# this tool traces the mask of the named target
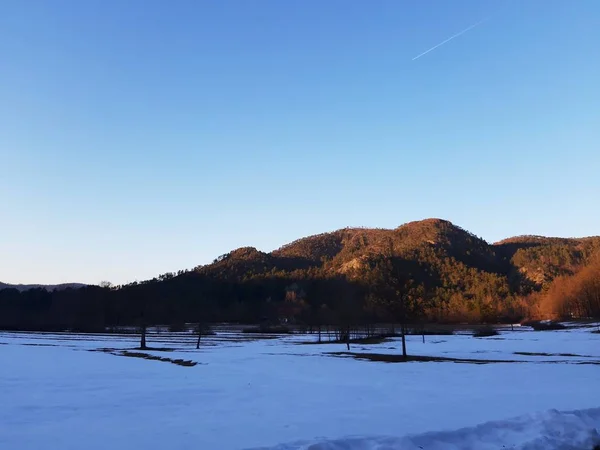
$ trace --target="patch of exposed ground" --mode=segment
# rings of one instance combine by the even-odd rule
[[[372,337],[353,339],[350,340],[350,344],[374,345],[379,344],[390,341],[390,338],[376,336]],[[345,345],[347,341],[333,340],[323,340],[321,341],[311,341],[297,342],[298,345],[313,345],[330,344]]]
[[[344,352],[330,352],[324,354],[335,357],[350,357],[359,360],[363,360],[375,362],[395,363],[416,362],[448,362],[468,364],[478,364],[476,365],[503,363],[536,364],[565,364],[588,365],[600,365],[600,361],[596,360],[584,361],[553,360],[539,361],[514,360],[506,359],[484,359],[458,358],[434,356],[430,356],[408,355],[407,357],[397,354],[384,354],[366,353]],[[543,356],[564,356],[568,354],[548,354]],[[590,356],[571,355],[574,356],[585,358]],[[515,352],[515,354],[527,354]],[[536,356],[538,354],[528,354]]]
[[[585,355],[581,355],[569,353],[552,353],[538,352],[540,353],[534,352],[515,352],[513,353],[517,355],[530,356],[540,356],[549,357],[547,356],[554,357],[558,356],[563,357],[570,357],[589,358],[593,358],[593,356]]]
[[[327,354],[336,357],[351,357],[360,360],[366,360],[376,362],[396,363],[413,362],[449,362],[475,364],[506,363],[523,363],[527,361],[509,360],[498,360],[458,358],[431,356],[408,355],[406,358],[401,355],[391,354],[357,353],[351,352],[331,352]]]
[[[105,349],[91,350],[92,351],[99,351],[111,354],[111,355],[120,356],[139,358],[149,360],[167,362],[177,365],[185,367],[192,367],[198,364],[197,362],[189,360],[177,359],[170,358],[157,356],[146,353],[140,351],[120,350],[111,349],[103,348]],[[148,350],[169,351],[173,351],[173,349],[146,349]]]

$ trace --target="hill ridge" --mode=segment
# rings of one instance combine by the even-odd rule
[[[369,270],[368,261],[381,256],[405,260],[424,267],[430,272],[445,273],[454,270],[449,265],[461,266],[459,270],[503,277],[515,292],[522,293],[541,289],[558,276],[573,274],[584,264],[586,259],[600,245],[600,238],[546,238],[542,236],[518,236],[491,243],[448,220],[437,218],[428,218],[402,224],[395,228],[349,227],[299,238],[267,253],[252,247],[243,247],[229,252],[223,260],[197,268],[199,272],[220,277],[237,279],[310,270],[320,270],[330,275],[350,275],[360,278]]]
[[[590,314],[577,299],[600,269],[600,238],[565,239],[518,237],[493,244],[444,219],[427,219],[405,223],[393,229],[349,227],[298,239],[270,252],[261,251],[251,246],[240,247],[220,256],[211,263],[189,270],[160,275],[154,279],[115,287],[95,286],[74,290],[68,289],[56,291],[0,289],[0,327],[15,329],[70,329],[101,330],[105,327],[141,322],[176,324],[199,320],[248,323],[287,317],[311,324],[393,320],[398,302],[407,296],[420,303],[418,320],[437,322],[475,322],[496,323],[503,320],[514,320],[538,314],[539,298],[553,298],[570,291],[574,299],[562,311]],[[562,281],[572,279],[582,287],[579,291],[571,284]]]

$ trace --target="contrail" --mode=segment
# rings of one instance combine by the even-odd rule
[[[438,44],[422,53],[418,55],[412,59],[413,61],[423,56],[437,48],[441,46],[455,38],[463,34],[481,24],[487,20],[489,20],[486,18],[474,24],[454,35],[450,37]]]

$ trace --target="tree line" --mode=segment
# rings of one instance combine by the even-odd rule
[[[102,285],[50,291],[40,288],[20,292],[16,289],[0,289],[0,329],[96,332],[116,331],[125,327],[145,327],[159,324],[178,329],[185,323],[207,324],[221,322],[262,324],[266,327],[283,322],[318,330],[325,326],[332,326],[340,339],[348,338],[352,329],[370,330],[378,323],[396,324],[402,334],[408,328],[430,323],[514,323],[523,319],[550,315],[560,317],[598,317],[600,308],[598,289],[600,265],[593,255],[600,255],[600,239],[558,240],[534,237],[517,238],[492,246],[446,221],[430,220],[390,230],[349,229],[306,238],[268,254],[249,247],[236,250],[220,257],[211,264],[188,271],[163,274],[151,280],[119,286]]]
[[[401,326],[424,322],[481,321],[495,322],[506,318],[519,319],[525,313],[505,299],[497,302],[491,293],[470,294],[474,298],[463,314],[452,309],[465,302],[437,287],[435,275],[425,272],[417,265],[398,258],[379,256],[369,260],[369,270],[360,278],[315,270],[282,274],[269,274],[238,280],[221,279],[194,271],[169,274],[141,283],[135,283],[114,287],[107,284],[80,288],[49,291],[40,288],[20,292],[15,289],[0,290],[0,329],[27,330],[102,332],[129,326],[167,324],[232,322],[274,324],[282,321],[313,327],[328,325],[348,328],[352,326],[376,323],[397,323]],[[416,267],[407,269],[407,263]]]

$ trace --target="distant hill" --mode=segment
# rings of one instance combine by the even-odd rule
[[[235,250],[219,258],[211,264],[196,268],[196,274],[223,282],[240,283],[251,281],[257,286],[265,286],[273,280],[305,281],[306,286],[312,279],[343,277],[364,286],[369,284],[374,265],[382,258],[393,261],[432,302],[432,320],[489,320],[512,311],[532,311],[532,303],[526,298],[531,294],[549,289],[555,278],[576,275],[586,267],[595,255],[600,256],[600,237],[578,238],[553,238],[538,236],[518,236],[491,244],[449,221],[438,219],[426,219],[405,224],[393,229],[348,228],[298,239],[268,254],[251,247]]]
[[[62,290],[70,288],[74,289],[78,289],[87,286],[86,284],[78,283],[68,283],[52,285],[32,284],[9,284],[0,282],[0,290],[5,289],[16,289],[22,292],[28,290],[32,289],[41,288],[45,289],[49,291],[58,290]]]
[[[252,247],[239,248],[217,258],[211,264],[113,288],[72,284],[49,286],[28,285],[11,286],[22,292],[0,290],[0,328],[21,329],[75,329],[92,331],[120,325],[147,322],[174,325],[201,320],[248,323],[290,317],[305,324],[340,324],[351,320],[356,323],[393,321],[401,298],[411,298],[421,304],[413,320],[436,322],[495,322],[539,316],[545,311],[561,311],[559,299],[569,287],[572,298],[595,281],[600,253],[600,237],[576,238],[553,238],[538,236],[517,236],[493,244],[444,219],[426,219],[405,224],[393,229],[347,228],[298,239],[271,252],[264,252]],[[562,310],[569,314],[588,314],[591,309],[571,300]],[[576,288],[564,280],[571,278],[579,283]],[[48,291],[30,290],[34,287],[42,287]]]
[[[380,255],[410,261],[426,271],[434,272],[440,283],[447,285],[456,282],[456,272],[468,274],[467,279],[481,273],[498,277],[507,283],[513,291],[520,293],[543,288],[557,276],[573,274],[588,261],[589,256],[600,250],[600,237],[582,238],[550,238],[539,236],[519,236],[491,244],[458,226],[441,219],[426,219],[405,224],[393,229],[348,228],[299,239],[270,253],[262,252],[252,247],[241,248],[224,255],[211,264],[196,268],[198,273],[230,280],[240,280],[273,274],[317,270],[329,274],[342,274],[360,278],[368,270],[370,258]]]
[[[241,248],[224,255],[211,264],[197,268],[200,273],[220,273],[225,276],[262,270],[301,270],[310,267],[324,268],[332,272],[346,272],[349,267],[359,267],[362,260],[370,256],[379,255],[409,257],[415,253],[429,249],[438,249],[446,254],[490,270],[499,269],[493,248],[484,241],[450,222],[439,219],[429,219],[417,222],[411,222],[394,229],[348,228],[299,239],[270,253],[261,252],[251,247]],[[227,266],[230,270],[229,275],[224,270]]]

